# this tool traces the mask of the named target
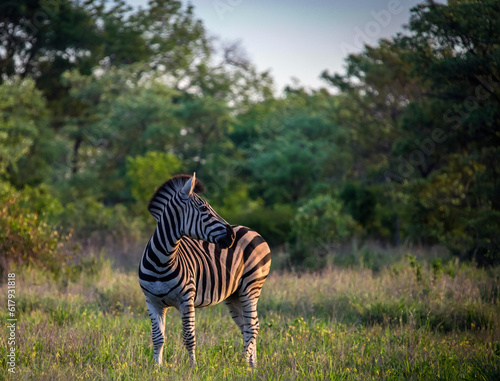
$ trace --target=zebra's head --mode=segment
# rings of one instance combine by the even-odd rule
[[[222,248],[228,248],[232,246],[235,239],[235,235],[231,226],[221,217],[215,211],[212,207],[195,192],[195,187],[197,184],[196,174],[193,174],[180,190],[177,195],[179,199],[179,204],[183,206],[182,214],[183,234],[192,238],[204,240],[216,244]]]

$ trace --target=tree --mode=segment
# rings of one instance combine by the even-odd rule
[[[29,79],[23,80],[16,77],[0,85],[0,177],[21,188],[25,185],[37,185],[47,180],[51,174],[51,164],[59,150],[63,148],[54,138],[54,134],[48,124],[48,113],[45,100],[40,92],[35,87],[34,81]]]
[[[67,119],[66,125],[61,131],[70,141],[74,141],[73,148],[67,161],[71,164],[65,169],[70,179],[69,183],[75,185],[91,178],[98,184],[92,190],[93,194],[108,203],[129,202],[134,200],[127,184],[126,167],[128,156],[144,155],[149,151],[170,152],[175,154],[181,137],[180,131],[182,126],[174,114],[178,108],[173,99],[180,95],[174,90],[166,86],[155,76],[144,77],[137,73],[136,69],[144,66],[133,66],[120,69],[114,68],[102,73],[96,73],[92,76],[83,76],[75,72],[69,73],[65,76],[72,89],[71,95],[83,105],[79,115]]]
[[[384,174],[391,157],[390,155],[393,142],[401,136],[401,116],[409,103],[422,98],[424,87],[420,78],[411,76],[412,66],[405,58],[405,51],[396,41],[386,40],[381,40],[376,47],[366,46],[364,51],[359,54],[352,54],[346,59],[347,69],[345,75],[332,75],[325,71],[322,76],[328,83],[341,91],[335,117],[338,124],[348,127],[347,139],[353,154],[352,169],[348,176],[353,179],[361,179],[365,181],[369,178],[373,182],[385,183]]]
[[[414,165],[425,180],[416,182],[413,189],[418,194],[419,218],[425,221],[432,236],[447,244],[455,253],[476,258],[479,262],[489,263],[500,260],[500,242],[492,230],[499,229],[498,216],[500,209],[500,137],[498,133],[500,125],[500,99],[498,92],[500,81],[500,5],[497,1],[488,0],[479,2],[458,1],[445,5],[430,1],[414,8],[409,27],[413,34],[399,39],[407,54],[407,59],[412,63],[415,73],[425,78],[428,88],[425,101],[414,103],[404,118],[403,127],[408,132],[405,140],[400,143],[401,154],[415,160]],[[489,229],[479,226],[486,220],[490,220]],[[408,143],[412,140],[418,147]]]
[[[131,191],[134,198],[141,204],[141,208],[145,211],[147,210],[147,204],[158,187],[162,185],[167,180],[178,173],[181,168],[181,163],[176,157],[171,154],[155,151],[149,151],[143,156],[127,157],[127,176],[130,180],[131,184]]]
[[[72,110],[71,114],[76,115],[81,105],[67,96],[69,89],[61,80],[62,74],[69,70],[75,70],[84,75],[89,75],[95,67],[100,65],[105,68],[143,62],[173,74],[180,70],[185,70],[202,52],[209,51],[204,29],[200,21],[194,18],[191,6],[183,7],[181,1],[169,0],[160,0],[150,1],[148,8],[135,11],[122,0],[114,0],[110,2],[102,0],[90,0],[83,2],[68,0],[54,1],[24,0],[7,2],[0,5],[0,39],[2,46],[0,53],[5,58],[0,61],[0,81],[13,75],[35,78],[38,88],[45,94],[52,112],[52,125],[58,130],[64,123],[65,110]]]
[[[282,203],[289,203],[296,205],[298,201],[315,193],[319,184],[325,188],[325,183],[316,181],[327,175],[324,171],[329,155],[336,151],[335,141],[341,130],[330,118],[334,105],[333,97],[326,92],[309,93],[302,89],[297,91],[290,91],[285,99],[269,100],[258,104],[240,117],[233,138],[243,154],[242,167],[248,175],[248,180],[252,185],[251,190],[256,197],[261,197],[267,204]]]
[[[382,204],[394,209],[395,233],[401,232],[415,242],[430,244],[444,243],[455,253],[487,262],[498,256],[495,247],[499,247],[496,238],[474,224],[489,218],[496,229],[497,223],[499,184],[499,99],[497,95],[499,44],[500,39],[498,17],[500,10],[498,2],[488,0],[480,2],[456,1],[446,5],[430,1],[413,8],[407,33],[379,43],[375,48],[367,46],[361,54],[348,56],[346,75],[331,75],[325,72],[322,77],[340,90],[343,107],[337,115],[340,124],[348,127],[347,147],[353,152],[353,163],[343,195],[344,201],[353,216],[359,221],[369,217],[370,213],[360,213],[364,193],[371,192],[378,197],[375,206],[368,209],[379,211]],[[374,223],[383,219],[383,215],[375,215]],[[392,183],[384,184],[386,178]]]

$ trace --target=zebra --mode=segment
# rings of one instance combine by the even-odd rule
[[[188,352],[190,362],[192,367],[196,366],[195,308],[210,306],[224,301],[229,309],[230,315],[241,331],[244,341],[243,355],[246,363],[252,367],[256,366],[256,338],[259,331],[259,322],[257,314],[257,303],[264,283],[270,270],[271,258],[269,246],[258,233],[246,227],[237,225],[231,226],[213,210],[211,206],[197,194],[203,192],[203,186],[194,173],[192,177],[188,175],[178,175],[168,180],[158,188],[149,202],[148,209],[157,222],[156,228],[144,250],[138,271],[140,286],[145,294],[148,311],[152,324],[152,336],[155,362],[160,366],[162,362],[162,354],[165,338],[165,318],[167,309],[172,306],[181,312],[183,342]]]

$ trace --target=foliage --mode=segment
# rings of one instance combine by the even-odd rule
[[[245,209],[232,216],[230,221],[234,221],[241,225],[248,226],[260,233],[270,245],[278,246],[289,239],[291,221],[293,217],[294,213],[293,209],[288,205],[284,204],[275,204],[272,208],[266,207],[261,203],[256,202],[249,209]]]
[[[0,7],[1,76],[0,81],[0,179],[24,193],[36,189],[56,200],[62,211],[54,213],[34,196],[23,208],[30,213],[52,215],[47,223],[61,224],[67,233],[73,228],[76,240],[110,245],[106,237],[133,249],[152,228],[145,206],[154,189],[176,172],[196,173],[206,186],[208,201],[232,224],[244,224],[259,231],[272,245],[291,252],[295,265],[322,266],[340,243],[358,239],[362,248],[367,240],[394,245],[443,245],[455,256],[489,266],[500,261],[500,187],[499,6],[497,0],[455,1],[445,4],[429,1],[413,7],[406,33],[390,37],[347,57],[345,74],[322,72],[326,88],[306,89],[296,84],[288,86],[282,94],[274,94],[271,74],[257,70],[238,43],[222,43],[210,36],[192,6],[175,0],[151,0],[146,7],[134,10],[121,1],[31,1],[4,2]],[[352,263],[383,263],[378,252],[366,249],[363,255],[349,257]]]
[[[348,238],[352,237],[357,227],[355,221],[347,214],[342,209],[342,205],[341,201],[329,195],[324,195],[310,200],[298,209],[293,222],[293,230],[297,241],[292,260],[295,264],[299,264],[303,263],[305,258],[315,255],[324,257],[331,249],[333,245],[345,242]],[[307,263],[312,264],[317,265],[317,263]]]
[[[352,183],[348,183],[342,191],[340,196],[344,204],[349,211],[349,212],[358,223],[365,227],[374,219],[376,199],[374,194],[366,187],[357,187]]]
[[[244,155],[243,166],[250,174],[249,178],[252,182],[252,191],[264,199],[267,204],[284,203],[296,205],[322,188],[328,187],[324,180],[324,169],[331,153],[335,151],[335,138],[340,133],[329,119],[333,108],[331,96],[324,92],[309,94],[304,91],[290,92],[285,99],[268,101],[257,105],[241,116],[238,128],[235,132],[235,139],[245,141],[240,145]],[[251,125],[252,130],[248,131]]]
[[[493,235],[486,239],[480,232],[484,227],[479,225],[487,219],[491,221],[494,229],[498,227],[498,213],[500,209],[498,202],[499,183],[497,179],[500,168],[498,149],[500,142],[496,126],[500,123],[498,84],[500,77],[498,66],[500,47],[496,42],[500,36],[498,20],[500,9],[498,2],[489,0],[475,3],[462,1],[445,6],[432,3],[416,6],[409,27],[414,33],[409,37],[403,37],[398,41],[407,51],[406,59],[413,64],[413,71],[426,80],[431,95],[424,101],[415,102],[403,119],[403,128],[409,132],[399,144],[404,147],[401,153],[412,159],[410,140],[417,143],[420,149],[419,158],[413,157],[421,179],[416,182],[417,193],[423,195],[417,204],[423,204],[414,216],[426,222],[426,230],[430,230],[429,238],[445,243],[456,253],[468,258],[474,257],[484,264],[499,260],[498,241]]]
[[[127,157],[127,176],[131,182],[131,191],[134,199],[140,203],[142,209],[147,209],[147,203],[154,193],[155,190],[165,181],[174,175],[178,173],[181,168],[182,162],[171,154],[154,151],[148,151],[145,156]]]
[[[111,207],[107,207],[100,202],[91,197],[79,198],[77,202],[68,202],[64,208],[64,212],[61,216],[61,221],[63,226],[71,226],[74,231],[74,237],[85,245],[93,245],[103,246],[111,249],[113,244],[120,242],[120,251],[126,252],[130,246],[134,246],[139,240],[144,239],[145,224],[144,219],[136,216],[132,216],[129,210],[124,206],[120,204]]]
[[[36,185],[47,180],[51,170],[49,163],[53,159],[59,148],[54,142],[54,134],[48,127],[48,113],[42,93],[36,89],[34,81],[29,78],[22,80],[17,76],[0,84],[0,176],[19,187],[26,185]]]
[[[0,275],[2,279],[13,265],[30,264],[59,274],[67,258],[62,248],[63,244],[68,240],[69,236],[60,234],[58,230],[48,221],[61,211],[61,206],[57,199],[53,199],[42,189],[33,189],[27,188],[22,191],[17,191],[7,183],[0,183]]]
[[[499,124],[498,69],[498,23],[499,7],[496,1],[467,2],[457,1],[447,5],[430,2],[419,5],[413,9],[408,33],[380,43],[375,47],[366,47],[362,53],[348,57],[348,67],[346,76],[323,73],[323,77],[346,94],[345,104],[351,109],[367,110],[359,115],[348,115],[342,121],[354,127],[352,141],[357,141],[356,150],[360,153],[356,167],[362,171],[348,175],[356,182],[364,184],[357,192],[343,192],[345,202],[354,218],[369,218],[382,221],[382,216],[373,214],[373,206],[364,213],[353,207],[360,202],[361,192],[376,192],[377,204],[390,206],[394,212],[393,233],[398,243],[400,234],[415,243],[428,244],[444,243],[454,254],[467,258],[474,258],[483,264],[491,264],[498,260],[498,242],[495,235],[483,234],[477,222],[491,220],[493,229],[497,229],[498,197],[498,150],[499,144],[497,128]],[[380,186],[386,179],[394,183],[388,186]]]

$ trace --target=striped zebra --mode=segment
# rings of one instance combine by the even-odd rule
[[[193,177],[186,175],[178,175],[167,181],[157,190],[150,201],[148,209],[157,222],[157,226],[144,251],[139,268],[139,283],[145,295],[149,314],[152,324],[152,337],[155,361],[160,366],[162,362],[162,351],[164,343],[165,315],[168,308],[172,306],[181,312],[183,329],[182,338],[188,352],[191,365],[196,365],[195,351],[196,342],[195,333],[195,308],[214,305],[223,301],[229,307],[230,315],[241,331],[244,341],[244,358],[248,365],[256,366],[256,339],[259,329],[259,322],[257,314],[257,304],[263,284],[269,273],[271,260],[270,250],[267,244],[259,234],[247,227],[230,225],[215,212],[206,201],[196,194],[203,191],[203,186],[194,173]]]

